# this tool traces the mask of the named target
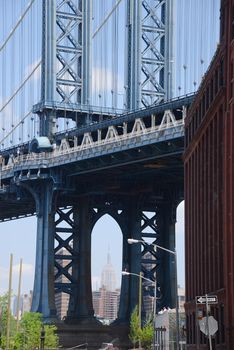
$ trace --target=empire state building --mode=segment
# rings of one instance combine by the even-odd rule
[[[108,251],[107,259],[107,263],[104,267],[102,271],[101,278],[101,287],[103,287],[108,291],[115,291],[116,289],[116,275],[115,270],[112,264],[111,265],[111,260],[109,252]]]

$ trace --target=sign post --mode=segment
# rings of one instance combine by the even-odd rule
[[[211,316],[209,316],[209,305],[212,304],[216,304],[218,303],[218,299],[216,295],[210,296],[207,295],[203,296],[196,296],[196,318],[198,318],[198,314],[197,306],[200,305],[205,304],[206,310],[206,317],[202,318],[201,322],[199,320],[200,330],[207,336],[209,340],[209,349],[212,350],[212,341],[211,336],[217,332],[218,326],[217,321]],[[204,320],[205,322],[205,328],[204,325]],[[212,328],[212,329],[209,328],[213,327]]]
[[[209,341],[209,346],[210,350],[212,350],[212,344],[210,332],[209,327],[209,312],[208,297],[206,293],[206,320],[207,334]]]

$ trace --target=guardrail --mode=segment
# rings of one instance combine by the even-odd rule
[[[29,153],[25,155],[10,156],[10,157],[6,165],[2,158],[0,173],[3,176],[8,171],[19,166],[29,166],[33,164],[40,165],[40,168],[45,168],[59,162],[62,164],[73,160],[68,158],[67,155],[74,155],[76,158],[82,155],[82,160],[88,152],[92,151],[94,157],[96,150],[111,153],[109,152],[114,152],[116,147],[119,149],[123,149],[130,146],[132,147],[140,147],[143,143],[148,144],[158,142],[166,137],[170,139],[180,135],[183,131],[184,125],[184,119],[162,125],[145,128],[141,122],[136,120],[136,121],[131,132],[125,134],[119,135],[114,127],[109,128],[105,138],[95,141],[94,142],[90,133],[85,133],[80,145],[76,145],[76,140],[74,140],[74,146],[71,147],[69,143],[66,139],[62,140],[61,144],[51,152],[33,153]],[[137,126],[137,121],[140,124]],[[93,155],[89,155],[89,157]]]

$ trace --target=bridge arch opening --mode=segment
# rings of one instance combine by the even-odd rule
[[[120,227],[115,219],[107,213],[98,220],[93,228],[92,234],[91,257],[92,285],[93,306],[95,315],[99,320],[105,324],[109,324],[117,318],[119,304],[121,285],[122,255],[122,233]]]

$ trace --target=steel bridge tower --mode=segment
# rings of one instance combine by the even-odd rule
[[[150,246],[142,251],[141,246],[128,247],[127,238],[143,239],[147,238],[174,251],[175,245],[175,235],[176,207],[180,199],[179,191],[166,188],[162,188],[148,200],[149,195],[136,192],[129,195],[127,189],[124,195],[116,192],[112,195],[103,193],[99,195],[88,191],[80,195],[76,190],[77,180],[71,180],[62,169],[51,171],[48,176],[24,184],[24,189],[30,192],[36,203],[37,227],[37,239],[35,276],[32,311],[41,312],[48,321],[56,320],[55,293],[64,292],[70,295],[66,323],[95,322],[92,300],[91,279],[91,235],[94,225],[101,216],[107,213],[115,219],[121,228],[123,236],[123,268],[135,273],[147,270],[148,276],[152,281],[157,277],[160,288],[160,306],[175,307],[175,265],[171,256],[156,252]],[[43,0],[42,82],[41,101],[33,108],[40,118],[40,137],[32,141],[31,147],[38,152],[51,146],[54,141],[54,126],[57,118],[65,118],[64,110],[71,111],[68,117],[74,120],[72,109],[78,111],[77,127],[90,124],[97,115],[83,112],[90,103],[91,85],[90,53],[91,49],[91,21],[92,15],[91,0],[74,2],[73,0],[60,1],[52,0]],[[127,27],[128,45],[126,57],[126,90],[127,108],[131,110],[157,103],[173,96],[173,0],[149,0],[135,1],[127,0]],[[119,312],[117,323],[127,322],[134,307],[138,302],[138,281],[134,279],[123,279],[122,284]],[[61,275],[66,277],[67,283],[58,282]],[[143,257],[149,251],[151,258]],[[65,267],[61,262],[67,260]],[[150,232],[146,232],[146,227],[150,228]],[[152,213],[148,218],[146,212]],[[65,248],[66,254],[62,253]]]

